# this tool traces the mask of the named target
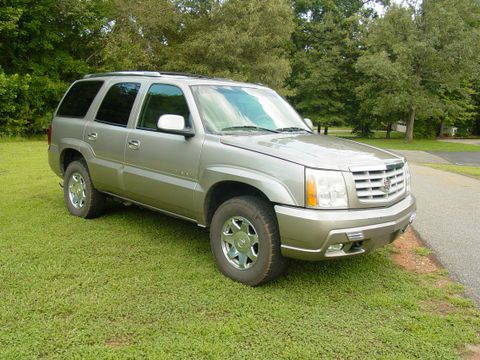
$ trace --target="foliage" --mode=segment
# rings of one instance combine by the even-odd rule
[[[254,0],[204,1],[189,1],[147,0],[140,6],[128,0],[117,0],[114,24],[108,37],[104,55],[104,65],[113,70],[142,68],[195,73],[230,78],[252,82],[260,82],[281,90],[290,71],[290,66],[286,51],[293,28],[293,15],[287,0],[266,0],[261,2]]]
[[[478,74],[478,69],[480,50],[480,4],[471,0],[424,0],[419,8],[412,5],[408,7],[393,5],[389,7],[384,17],[377,19],[369,24],[365,50],[358,62],[358,69],[364,76],[364,80],[356,89],[361,102],[361,111],[382,118],[387,116],[396,115],[407,122],[406,140],[411,141],[413,137],[413,130],[416,119],[426,121],[462,118],[468,111],[469,94],[468,80]]]
[[[349,121],[356,112],[356,104],[354,91],[354,85],[358,79],[354,67],[359,54],[360,43],[358,34],[361,28],[361,20],[373,13],[364,7],[365,1],[355,0],[332,1],[312,0],[296,0],[294,4],[297,26],[292,39],[294,48],[292,57],[293,71],[289,82],[293,93],[292,100],[300,112],[314,121],[325,125],[332,124],[339,125]]]
[[[69,82],[81,76],[92,69],[96,49],[101,40],[102,28],[106,20],[104,14],[108,2],[103,0],[82,1],[70,0],[11,0],[2,2],[0,9],[0,92],[2,99],[0,106],[0,135],[27,135],[45,131],[50,120],[50,116],[58,101]]]
[[[157,70],[189,72],[265,84],[278,90],[291,101],[303,115],[324,126],[351,124],[358,135],[369,136],[374,129],[387,129],[398,120],[409,122],[409,136],[434,137],[444,125],[456,125],[463,134],[480,133],[480,68],[480,4],[474,0],[424,0],[417,6],[414,0],[404,1],[402,6],[382,0],[217,0],[87,0],[4,0],[0,9],[0,52],[1,134],[16,134],[25,135],[44,132],[51,114],[67,85],[87,73],[109,70]],[[372,3],[387,4],[384,16],[375,13]]]

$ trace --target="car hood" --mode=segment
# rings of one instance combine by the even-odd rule
[[[290,161],[309,167],[321,169],[348,171],[353,167],[384,165],[389,160],[398,160],[403,158],[393,153],[353,141],[324,135],[304,134],[274,134],[270,135],[263,135],[227,136],[223,136],[220,141],[224,144],[249,150]]]

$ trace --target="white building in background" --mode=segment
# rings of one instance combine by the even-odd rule
[[[400,121],[393,124],[392,129],[394,131],[396,131],[404,133],[406,132],[406,123],[401,121]]]
[[[458,129],[457,127],[453,126],[444,126],[443,131],[443,136],[450,136],[452,137],[457,135]],[[406,123],[401,121],[397,121],[399,122],[394,123],[392,127],[392,130],[404,133],[406,132]]]

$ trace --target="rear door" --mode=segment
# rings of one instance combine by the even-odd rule
[[[56,112],[52,125],[54,138],[50,147],[50,151],[56,152],[58,157],[64,147],[72,147],[72,144],[77,144],[83,140],[83,135],[85,126],[92,115],[95,106],[92,106],[96,99],[104,83],[104,80],[82,80],[74,83],[65,94]],[[60,163],[52,164],[59,174],[61,174]],[[58,162],[58,158],[55,160]]]
[[[140,82],[125,82],[117,81],[109,84],[109,88],[102,101],[95,116],[94,121],[90,121],[87,125],[84,134],[84,141],[90,145],[94,153],[94,159],[89,162],[89,170],[96,187],[100,190],[109,192],[120,195],[124,194],[124,188],[122,180],[122,174],[125,146],[128,133],[127,125],[140,88]]]
[[[125,160],[124,179],[129,198],[151,206],[191,218],[193,217],[192,203],[194,189],[197,183],[200,153],[204,137],[197,133],[194,137],[187,138],[182,135],[164,133],[157,129],[157,122],[160,116],[167,114],[183,116],[186,121],[186,127],[192,127],[191,112],[186,98],[181,88],[172,84],[156,83],[150,86],[145,97],[135,128],[130,130],[127,140],[127,146],[125,152]]]

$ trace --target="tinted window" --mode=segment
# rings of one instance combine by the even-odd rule
[[[131,110],[137,94],[140,87],[140,83],[119,83],[113,85],[108,91],[103,100],[96,117],[96,121],[104,122],[109,124],[123,126],[127,125]]]
[[[83,118],[88,111],[94,99],[102,85],[104,81],[82,81],[74,84],[70,89],[64,98],[57,112],[57,116],[74,117],[78,117]]]
[[[188,127],[190,123],[190,112],[185,98],[180,88],[172,85],[158,84],[153,84],[150,88],[146,97],[138,125],[137,128],[157,130],[157,122],[160,116],[167,114],[179,115],[183,116]]]

